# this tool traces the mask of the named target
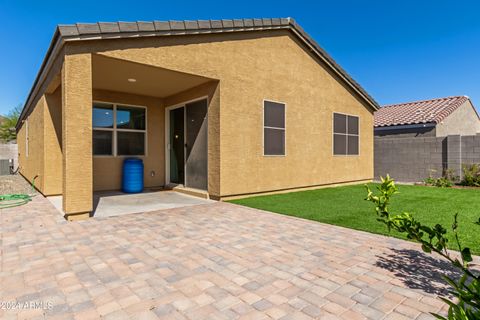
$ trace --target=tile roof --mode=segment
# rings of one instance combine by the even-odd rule
[[[361,95],[375,111],[379,107],[378,103],[340,66],[320,47],[318,43],[305,32],[291,17],[287,18],[230,19],[215,20],[153,21],[121,22],[80,23],[65,25],[58,25],[49,48],[20,117],[21,121],[30,107],[32,101],[36,95],[38,88],[38,84],[45,76],[51,55],[55,55],[55,48],[59,42],[81,40],[112,39],[127,37],[144,37],[193,34],[220,33],[247,31],[258,31],[282,29],[288,29],[294,32],[311,51],[319,56],[349,85]]]
[[[159,21],[116,22],[81,23],[65,25],[59,25],[58,30],[62,36],[94,35],[101,34],[110,34],[132,32],[142,32],[195,31],[199,32],[230,31],[239,31],[242,29],[249,28],[287,27],[294,23],[292,18],[262,18],[260,19],[234,19],[212,20],[181,20]]]
[[[159,21],[117,22],[81,23],[67,25],[58,25],[58,31],[60,35],[65,38],[85,37],[87,39],[92,36],[109,37],[128,36],[129,34],[137,36],[168,35],[191,34],[218,33],[245,31],[284,29],[292,29],[300,34],[304,41],[309,45],[330,64],[338,72],[345,78],[347,82],[362,94],[375,109],[378,109],[379,105],[355,80],[322,49],[316,41],[312,38],[297,24],[293,18],[267,18],[245,19],[200,20],[181,20]]]
[[[467,96],[451,96],[453,97],[448,97],[397,104],[383,106],[375,112],[375,116],[374,127],[380,127],[402,125],[406,125],[430,123],[440,123],[460,106],[469,99]]]

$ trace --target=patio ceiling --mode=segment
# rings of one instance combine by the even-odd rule
[[[142,95],[157,97],[166,97],[192,88],[210,81],[213,79],[191,74],[136,63],[124,60],[106,57],[95,54],[92,57],[92,70],[93,88],[97,89],[114,91]],[[135,79],[135,82],[130,82],[129,79]]]

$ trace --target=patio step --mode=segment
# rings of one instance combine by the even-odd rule
[[[209,199],[209,195],[207,191],[198,189],[185,187],[180,185],[167,185],[166,188],[177,192],[186,194],[188,195],[197,197],[205,199]]]

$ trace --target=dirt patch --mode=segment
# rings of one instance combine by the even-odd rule
[[[32,188],[31,184],[20,175],[8,175],[4,176],[0,176],[0,195],[9,194],[38,194],[34,189],[32,192]]]

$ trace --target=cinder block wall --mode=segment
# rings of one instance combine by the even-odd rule
[[[377,179],[381,176],[388,174],[396,180],[404,182],[414,182],[421,181],[427,177],[434,169],[437,175],[441,175],[443,170],[446,166],[447,156],[445,147],[447,138],[443,137],[437,138],[438,137],[394,138],[379,138],[375,137],[374,154],[374,164],[375,178]]]
[[[464,165],[476,163],[480,163],[480,135],[470,136],[451,135],[446,137],[418,137],[396,138],[375,137],[374,153],[375,155],[374,163],[375,179],[388,174],[396,180],[403,182],[418,182],[422,181],[435,171],[432,175],[438,177],[442,175],[443,170],[448,169],[453,170],[454,174],[461,177]]]
[[[15,171],[18,166],[18,147],[16,143],[11,143],[7,144],[0,144],[0,159],[13,159],[14,165],[14,169]]]
[[[480,163],[480,134],[475,136],[461,136],[461,154],[462,162],[465,164]]]

